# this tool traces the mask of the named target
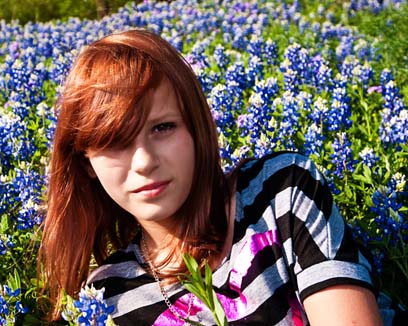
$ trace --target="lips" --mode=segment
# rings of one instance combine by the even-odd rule
[[[164,181],[160,182],[156,182],[142,186],[132,191],[134,193],[140,194],[146,197],[151,198],[156,197],[166,189],[170,182],[171,181]]]

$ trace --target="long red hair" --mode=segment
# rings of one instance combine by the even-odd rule
[[[192,254],[198,261],[207,255],[209,249],[217,253],[221,251],[227,230],[225,207],[228,197],[228,186],[221,168],[216,129],[204,94],[190,66],[170,44],[155,34],[144,30],[134,30],[108,36],[86,47],[78,57],[66,80],[63,92],[57,103],[58,120],[52,150],[47,201],[48,209],[44,224],[38,264],[39,275],[45,282],[45,288],[49,293],[52,305],[51,319],[59,318],[62,288],[70,295],[75,296],[88,276],[91,256],[101,265],[111,250],[125,247],[135,235],[137,228],[137,220],[109,197],[97,179],[90,177],[87,171],[87,160],[84,154],[89,149],[99,149],[116,144],[127,145],[137,135],[147,117],[149,109],[149,96],[164,77],[169,80],[178,96],[180,111],[195,144],[195,173],[190,194],[178,213],[178,217],[183,221],[179,240],[171,243],[176,247],[181,247]],[[184,265],[179,272],[184,272]]]

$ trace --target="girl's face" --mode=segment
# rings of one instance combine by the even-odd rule
[[[179,110],[178,103],[175,93],[168,81],[163,80],[153,95],[151,111],[144,126],[131,144],[126,148],[114,147],[96,151],[89,150],[87,154],[94,173],[99,179],[105,190],[115,202],[134,216],[142,226],[151,223],[162,223],[171,222],[171,219],[185,201],[190,191],[194,172],[195,160],[194,142],[184,122]]]

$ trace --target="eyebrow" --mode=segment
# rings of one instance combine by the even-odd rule
[[[147,123],[154,124],[161,121],[169,119],[182,119],[181,115],[180,113],[176,113],[170,112],[168,113],[160,114],[152,118],[147,118]]]

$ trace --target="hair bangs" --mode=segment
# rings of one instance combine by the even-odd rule
[[[77,120],[72,122],[76,125],[76,137],[74,146],[77,151],[82,152],[90,149],[99,150],[111,147],[125,147],[129,145],[140,131],[149,115],[151,98],[154,90],[158,87],[163,75],[157,68],[151,58],[144,53],[119,44],[115,48],[107,47],[89,48],[96,53],[92,56],[87,57],[88,63],[84,65],[88,68],[80,73],[83,75],[76,75],[75,87],[69,87],[76,94],[68,94],[77,101]]]

